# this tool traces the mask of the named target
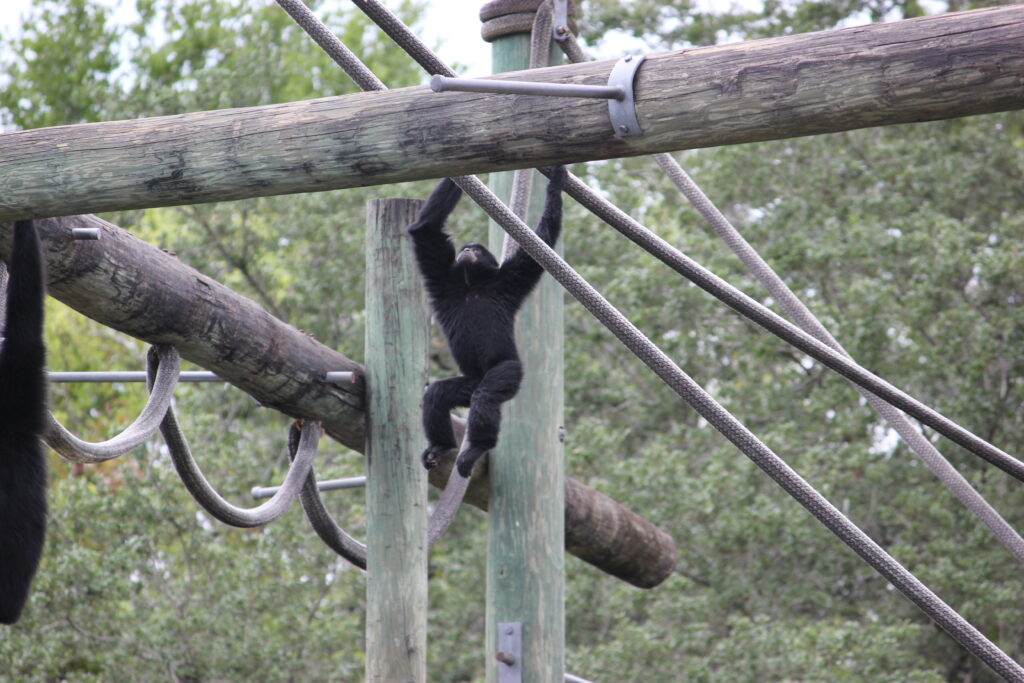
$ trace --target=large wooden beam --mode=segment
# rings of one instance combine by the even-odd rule
[[[48,293],[94,320],[149,343],[172,343],[184,358],[213,371],[266,406],[293,417],[313,418],[322,422],[328,434],[349,448],[363,453],[365,442],[365,402],[362,366],[267,313],[261,307],[116,226],[94,216],[84,215],[37,221],[48,266]],[[565,487],[566,550],[602,570],[640,587],[655,587],[671,574],[676,561],[673,537],[601,493],[567,477]],[[487,477],[475,476],[465,500],[481,509],[488,509]],[[443,488],[455,459],[449,454],[430,474],[431,484]],[[356,371],[357,382],[335,386],[324,381],[325,372],[333,370]],[[0,222],[0,259],[10,260],[12,224]],[[75,227],[100,228],[100,241],[75,241],[70,232]],[[456,418],[456,437],[461,440],[464,424]]]
[[[0,136],[0,220],[151,207],[361,186],[800,136],[880,125],[941,119],[1024,108],[1024,6],[1017,5],[649,56],[636,77],[637,110],[644,135],[623,139],[612,136],[605,101],[430,91],[419,87],[249,108],[21,131]],[[506,74],[495,78],[595,84],[606,84],[611,60]]]

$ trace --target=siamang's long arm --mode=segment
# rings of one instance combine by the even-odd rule
[[[32,221],[17,221],[14,227],[14,248],[11,253],[16,261],[11,263],[3,347],[0,357],[0,413],[4,418],[5,431],[15,431],[21,435],[30,434],[34,439],[43,431],[46,394],[44,370],[43,315],[45,292],[44,273],[39,242]]]
[[[441,298],[455,257],[455,249],[450,237],[444,230],[445,222],[461,197],[462,191],[452,180],[446,178],[439,183],[428,198],[417,218],[407,229],[414,242],[414,252],[430,296],[435,300]]]
[[[515,300],[517,306],[532,290],[543,273],[543,268],[520,246],[501,266],[502,291]],[[562,192],[567,175],[564,165],[553,168],[552,174],[548,185],[545,206],[536,230],[537,235],[547,244],[553,247],[559,238],[562,227]]]

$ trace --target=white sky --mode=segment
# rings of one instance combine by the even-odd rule
[[[478,76],[490,73],[490,46],[480,38],[479,10],[485,0],[436,0],[428,4],[421,36],[432,47],[437,45],[439,55],[448,65],[457,60],[468,67],[462,75]],[[20,24],[20,16],[27,14],[32,0],[0,0],[0,32],[9,36]],[[121,8],[123,15],[130,16],[127,10],[135,4],[127,0],[105,0],[106,4]],[[384,1],[391,8],[397,3]]]

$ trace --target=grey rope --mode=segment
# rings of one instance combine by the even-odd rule
[[[594,192],[574,175],[568,174],[565,191],[581,204],[632,241],[701,288],[758,325],[809,355],[859,386],[868,390],[924,423],[974,454],[983,458],[1019,480],[1024,481],[1024,467],[1023,463],[890,384],[802,330],[695,262],[659,236]]]
[[[713,426],[831,531],[888,580],[957,641],[1008,680],[1024,681],[1024,670],[928,588],[846,517],[706,392],[608,302],[490,192],[484,184],[473,176],[462,176],[453,179],[536,260],[627,347]]]
[[[553,9],[552,0],[544,0],[537,9],[531,32],[530,68],[534,69],[548,66],[550,59],[550,47],[552,40]],[[514,171],[510,202],[510,206],[517,216],[526,221],[530,199],[532,182],[534,175],[532,167]],[[517,251],[517,243],[506,234],[503,240],[501,260],[505,262]]]
[[[276,0],[278,5],[288,13],[293,19],[346,73],[363,90],[382,90],[387,88],[382,81],[345,46],[300,0]]]
[[[763,285],[788,314],[801,328],[842,354],[850,355],[776,273],[761,257],[708,198],[699,187],[670,154],[653,155],[656,161],[721,238]],[[899,410],[861,387],[855,387],[883,419],[887,421],[924,463],[952,492],[966,507],[982,521],[1019,561],[1024,562],[1024,540]]]
[[[159,357],[159,370],[156,374],[148,401],[138,418],[120,434],[108,440],[97,443],[86,442],[73,435],[58,422],[51,413],[47,413],[47,426],[43,437],[47,444],[67,460],[78,463],[99,463],[118,457],[139,446],[155,433],[161,421],[170,408],[173,392],[178,380],[180,363],[176,349],[169,345],[160,345],[149,351]]]
[[[301,503],[307,518],[314,530],[324,543],[342,557],[358,567],[365,570],[367,565],[367,547],[353,538],[336,523],[325,507],[316,484],[315,473],[311,468],[299,495]],[[289,434],[289,457],[294,460],[299,448],[301,431],[293,424]]]
[[[852,360],[851,356],[828,331],[805,305],[732,225],[669,153],[653,154],[654,159],[724,242],[762,284],[798,326],[819,340]],[[907,419],[905,415],[885,401],[861,387],[855,385],[856,389],[872,406],[881,417],[888,422],[912,450],[967,508],[981,520],[1019,561],[1024,562],[1024,540],[1005,520]],[[560,45],[572,62],[588,61],[586,56],[571,33]]]
[[[160,430],[168,447],[175,468],[185,486],[197,502],[216,519],[231,526],[249,528],[268,524],[283,515],[297,498],[304,482],[311,471],[322,429],[318,422],[306,421],[296,459],[289,469],[283,484],[271,499],[252,509],[241,508],[233,505],[218,494],[208,482],[195,461],[185,437],[172,410],[169,406],[160,425]],[[151,377],[163,369],[163,364],[151,348],[147,361],[147,371]]]
[[[1024,670],[873,541],[710,396],[581,277],[509,209],[478,179],[472,176],[462,176],[453,179],[538,262],[637,356],[708,421],[830,530],[903,593],[957,641],[1008,680],[1024,682]],[[354,0],[360,8],[369,7],[375,16],[381,15],[388,27],[378,21],[378,25],[394,38],[396,34],[404,36],[399,43],[407,52],[430,56],[435,64],[440,62],[397,18],[373,0]]]

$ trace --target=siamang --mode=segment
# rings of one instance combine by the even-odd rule
[[[47,511],[46,494],[47,480],[46,461],[39,439],[44,431],[46,402],[46,382],[44,373],[43,310],[45,291],[45,271],[38,238],[31,221],[17,221],[14,226],[14,241],[10,265],[3,344],[0,348],[0,623],[13,624],[20,618],[43,548]]]
[[[469,244],[456,251],[450,237],[444,230],[445,221],[459,200],[462,191],[451,179],[444,179],[434,190],[408,231],[413,239],[415,254],[432,305],[461,375],[435,382],[426,389],[423,401],[423,425],[429,445],[420,458],[427,470],[436,466],[438,454],[457,447],[449,414],[453,407],[469,407],[467,445],[458,455],[456,466],[460,475],[468,479],[477,460],[496,445],[500,426],[500,405],[515,396],[522,380],[523,370],[515,342],[514,319],[516,313],[543,273],[542,267],[520,247],[499,266],[494,256],[481,244]],[[552,247],[559,237],[562,221],[562,190],[566,177],[565,167],[554,167],[548,187],[545,207],[535,233]]]

